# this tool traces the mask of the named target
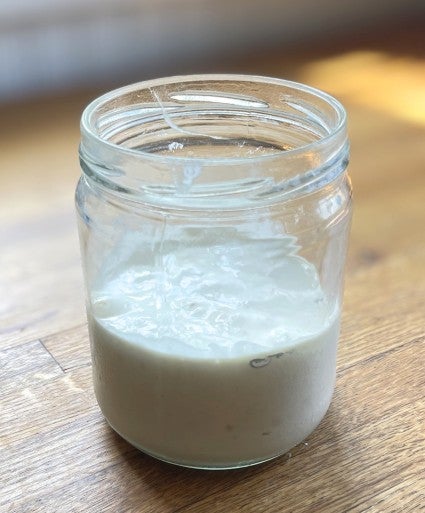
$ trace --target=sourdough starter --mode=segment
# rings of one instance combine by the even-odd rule
[[[220,241],[215,244],[195,245],[175,241],[162,245],[160,252],[135,252],[97,281],[92,293],[88,314],[93,356],[95,390],[100,407],[111,426],[128,441],[140,449],[159,458],[182,465],[206,468],[234,467],[267,460],[285,452],[308,436],[321,420],[329,405],[334,387],[336,350],[339,328],[339,312],[325,299],[315,267],[299,256],[286,238]]]

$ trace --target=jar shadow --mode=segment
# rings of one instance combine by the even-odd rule
[[[302,480],[307,494],[310,486],[312,493],[317,485],[317,480],[323,469],[323,462],[328,460],[327,467],[333,476],[327,476],[323,485],[327,494],[345,494],[350,489],[351,483],[341,470],[346,452],[342,438],[344,434],[342,430],[337,408],[331,407],[323,420],[310,437],[289,452],[271,461],[245,468],[224,470],[203,470],[181,467],[160,461],[138,450],[123,439],[111,429],[110,441],[121,454],[122,460],[120,492],[125,499],[125,504],[135,507],[147,501],[156,509],[162,511],[176,511],[196,504],[208,497],[217,496],[213,501],[231,506],[235,499],[245,501],[255,500],[257,493],[268,493],[268,500],[280,500],[287,494],[293,493]],[[278,481],[279,487],[273,486]]]
[[[143,496],[143,501],[149,501],[161,511],[173,511],[198,502],[206,497],[218,492],[227,494],[242,482],[252,478],[282,464],[287,458],[287,454],[265,463],[239,469],[219,470],[207,470],[187,468],[167,463],[152,457],[135,448],[110,428],[110,442],[121,455],[123,460],[121,472],[122,477],[120,485],[121,492],[126,498],[126,504],[139,505]]]

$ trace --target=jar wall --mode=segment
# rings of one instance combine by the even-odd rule
[[[344,267],[351,219],[351,184],[345,173],[323,191],[280,204],[236,212],[208,211],[175,212],[171,209],[158,209],[123,203],[104,194],[86,179],[82,178],[78,186],[76,199],[78,214],[81,245],[88,297],[99,276],[113,277],[128,262],[128,251],[133,251],[135,246],[140,245],[140,251],[159,254],[161,245],[169,240],[180,240],[182,244],[217,244],[224,239],[237,237],[239,233],[254,239],[279,237],[287,245],[283,256],[295,253],[313,265],[318,273],[322,288],[337,306],[341,300]]]
[[[344,262],[351,215],[351,186],[346,172],[347,148],[345,131],[340,129],[327,145],[318,140],[292,153],[283,146],[251,159],[249,152],[241,157],[240,111],[245,99],[235,95],[238,114],[231,124],[232,110],[226,109],[226,123],[214,132],[217,112],[208,120],[208,144],[200,144],[198,135],[192,141],[187,132],[201,123],[191,110],[170,120],[176,106],[161,110],[166,122],[163,126],[156,110],[153,122],[133,113],[131,127],[119,101],[100,105],[112,144],[103,145],[105,135],[87,141],[87,126],[83,132],[82,161],[83,175],[77,188],[76,199],[82,255],[87,292],[87,308],[93,361],[94,385],[99,405],[111,426],[135,446],[156,457],[177,464],[201,468],[229,468],[255,464],[277,456],[303,440],[318,425],[329,405],[333,392],[342,295]],[[184,119],[185,138],[170,148],[169,130],[174,131],[177,120]],[[250,122],[254,126],[262,108],[270,118],[269,99],[262,105],[260,84],[257,88],[257,112]],[[143,139],[143,119],[155,124]],[[229,151],[237,138],[237,156],[232,160]],[[181,145],[189,152],[177,158],[174,153]],[[117,119],[126,119],[124,139],[122,124],[114,128]],[[289,104],[288,96],[291,83],[285,83],[285,101]],[[210,143],[211,134],[221,138],[218,145]],[[224,144],[222,130],[232,130]],[[154,132],[159,134],[155,145],[149,138]],[[317,133],[317,111],[311,119]],[[304,117],[306,108],[304,98],[300,107]],[[134,102],[134,94],[122,94]],[[146,149],[156,147],[154,157]],[[134,141],[143,148],[135,152]],[[270,139],[261,147],[270,149]],[[220,95],[221,110],[226,101]],[[285,135],[291,127],[285,122]],[[273,128],[278,133],[280,120]]]

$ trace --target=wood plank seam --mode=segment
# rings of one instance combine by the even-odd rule
[[[50,356],[58,366],[65,375],[66,371],[62,366],[57,360],[54,356],[44,344],[42,339],[38,339],[39,342],[44,349]]]

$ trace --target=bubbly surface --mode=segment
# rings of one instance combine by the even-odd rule
[[[158,256],[134,255],[109,279],[96,288],[92,295],[92,315],[106,328],[130,341],[161,352],[193,357],[220,358],[252,354],[277,347],[284,348],[316,335],[325,330],[331,322],[330,308],[323,294],[315,268],[305,260],[291,253],[294,249],[288,239],[271,239],[230,241],[209,245],[187,245],[176,242],[164,246]]]

